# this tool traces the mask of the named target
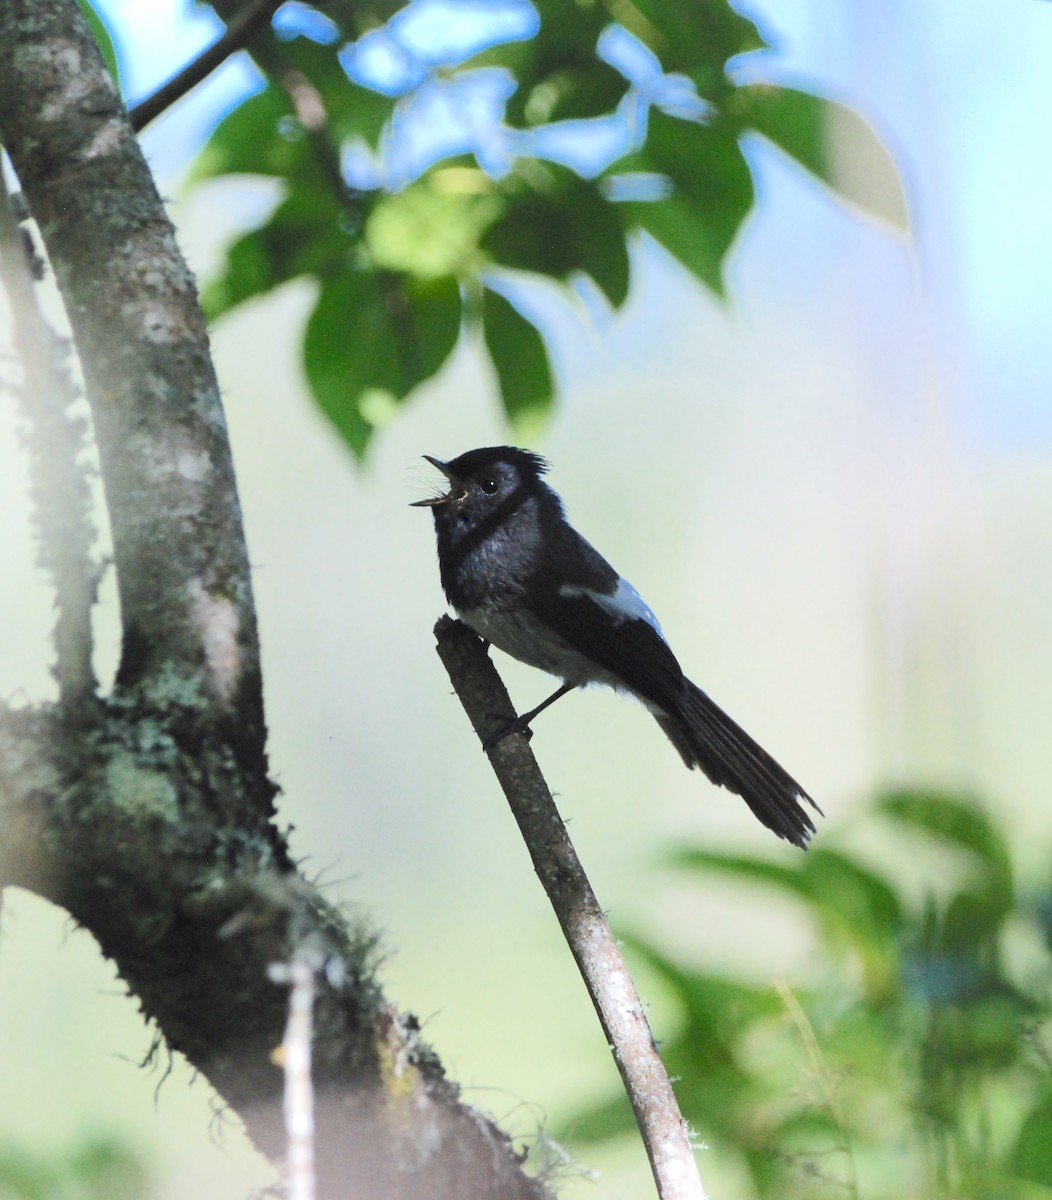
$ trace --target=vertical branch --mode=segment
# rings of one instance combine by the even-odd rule
[[[123,630],[119,688],[147,703],[170,702],[174,693],[233,739],[240,758],[262,775],[264,728],[258,642],[248,563],[228,436],[196,289],[125,112],[86,24],[73,0],[6,0],[0,7],[0,134],[41,234],[63,298],[84,374],[110,518]]]
[[[281,1063],[284,1073],[284,1112],[287,1147],[285,1171],[288,1200],[316,1200],[314,1099],[312,1072],[313,1013],[316,992],[316,971],[322,966],[322,956],[307,944],[299,947],[291,962],[271,965],[268,973],[272,982],[289,985],[288,1015],[281,1051]]]
[[[92,526],[87,470],[82,460],[86,439],[85,422],[72,416],[69,408],[79,397],[64,359],[66,349],[43,315],[35,283],[39,262],[15,214],[13,203],[0,172],[0,286],[7,292],[12,343],[22,378],[13,387],[23,417],[30,469],[31,495],[40,541],[38,562],[53,578],[58,613],[55,628],[56,674],[61,702],[68,712],[82,708],[95,698],[96,683],[92,662],[91,612],[96,596],[99,569],[91,554],[96,532]]]
[[[836,1150],[843,1155],[847,1164],[848,1178],[841,1187],[850,1200],[859,1200],[862,1195],[857,1162],[849,1131],[850,1127],[836,1092],[836,1084],[813,1027],[797,996],[785,980],[777,980],[775,988],[802,1043],[824,1103],[837,1133]]]
[[[539,877],[577,963],[616,1062],[641,1133],[661,1200],[706,1200],[689,1135],[649,1027],[643,1006],[604,914],[596,898],[526,739],[512,736],[497,742],[489,751],[490,762],[517,821]],[[483,744],[515,715],[506,691],[479,638],[460,623],[443,616],[435,627],[439,654],[466,712]]]

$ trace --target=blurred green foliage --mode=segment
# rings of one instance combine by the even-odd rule
[[[768,902],[801,904],[815,932],[814,968],[806,986],[755,987],[674,961],[646,939],[627,938],[629,958],[655,972],[680,1008],[678,1030],[661,1048],[687,1119],[711,1148],[739,1158],[752,1181],[752,1196],[797,1200],[842,1195],[858,1200],[1035,1200],[1052,1195],[1052,892],[1021,894],[1003,835],[985,812],[967,797],[900,790],[878,799],[873,815],[893,840],[892,869],[876,870],[859,856],[819,846],[785,864],[694,849],[675,852],[672,868],[707,881],[723,876],[766,890]],[[628,1103],[620,1097],[575,1117],[571,1134],[577,1142],[602,1140],[634,1129]]]
[[[741,144],[751,134],[762,134],[834,191],[839,186],[828,148],[830,126],[848,129],[855,156],[898,189],[894,167],[866,124],[839,106],[803,90],[738,82],[736,66],[769,45],[755,24],[724,1],[638,0],[632,5],[534,0],[537,31],[428,68],[398,95],[353,82],[345,65],[361,38],[405,14],[392,4],[318,4],[328,23],[322,36],[261,31],[248,46],[264,85],[221,120],[192,170],[192,183],[233,174],[260,174],[279,180],[281,198],[267,218],[232,243],[222,268],[203,295],[211,319],[298,276],[314,280],[318,295],[304,343],[305,372],[316,400],[356,456],[363,456],[376,427],[448,359],[463,329],[481,332],[507,419],[514,430],[532,429],[552,406],[555,388],[548,338],[517,302],[524,284],[544,276],[569,289],[587,278],[612,309],[620,309],[631,292],[630,243],[640,232],[650,235],[712,291],[722,296],[727,258],[755,202],[754,176]],[[505,71],[511,81],[497,135],[508,151],[496,165],[478,151],[422,157],[407,178],[390,169],[392,146],[420,116],[420,97],[488,70]],[[582,143],[616,119],[625,126],[621,149],[573,170],[531,135],[561,133],[564,147]],[[638,50],[637,66],[624,74],[596,53],[615,16]],[[376,185],[349,184],[345,157],[354,150],[377,166]],[[866,188],[853,186],[852,200],[867,204]]]
[[[147,1174],[139,1158],[124,1145],[109,1138],[89,1138],[64,1153],[48,1154],[32,1153],[0,1142],[0,1200],[146,1200],[151,1191]]]

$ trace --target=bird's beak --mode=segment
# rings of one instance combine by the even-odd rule
[[[448,502],[458,497],[464,493],[463,484],[451,472],[447,464],[429,455],[421,456],[444,474],[450,485],[449,491],[443,494],[412,502],[410,506],[421,506],[434,507]]]

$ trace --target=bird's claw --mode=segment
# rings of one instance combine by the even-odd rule
[[[533,732],[529,725],[528,721],[524,721],[522,717],[515,717],[483,741],[483,750],[487,753],[498,743],[508,736],[518,733],[523,735],[528,740],[533,737]],[[503,714],[491,714],[495,719]]]

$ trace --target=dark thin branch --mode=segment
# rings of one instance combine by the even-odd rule
[[[258,29],[270,21],[283,0],[250,0],[230,18],[223,34],[209,47],[151,95],[130,109],[129,115],[133,129],[139,132],[205,79],[235,53],[244,47]]]
[[[513,735],[496,742],[487,753],[517,822],[539,877],[577,963],[620,1072],[644,1142],[661,1200],[705,1200],[686,1126],[652,1036],[642,1004],[605,917],[592,890],[528,742],[524,735]],[[471,723],[483,744],[516,715],[509,696],[487,653],[485,643],[461,623],[442,616],[435,628],[438,652]]]
[[[99,569],[91,554],[95,535],[90,516],[90,492],[82,456],[86,445],[85,421],[74,418],[68,410],[79,397],[66,362],[68,350],[43,316],[34,279],[40,268],[28,235],[18,221],[0,171],[0,287],[7,293],[12,347],[23,377],[12,385],[24,423],[24,435],[30,463],[31,495],[40,541],[38,562],[53,578],[58,614],[55,629],[56,669],[60,698],[69,713],[92,703],[97,688],[92,663],[91,613],[96,597]]]

